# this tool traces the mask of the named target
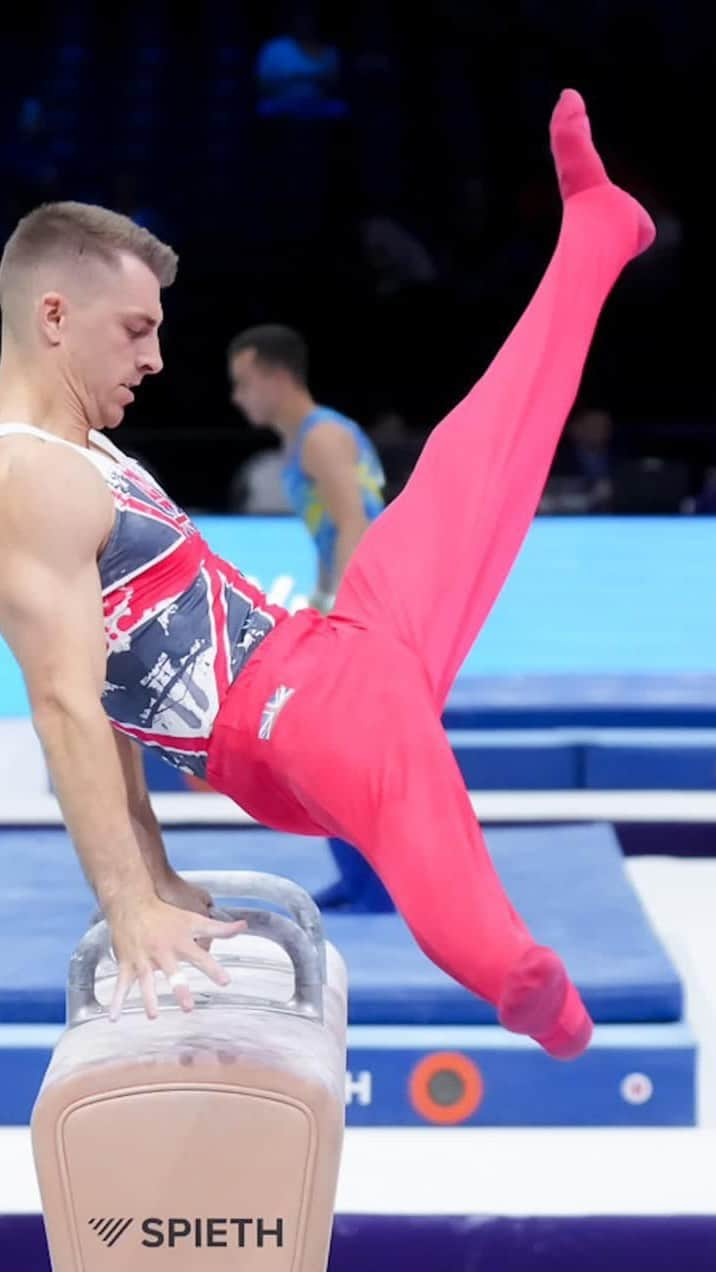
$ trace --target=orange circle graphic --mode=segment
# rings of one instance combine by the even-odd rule
[[[453,1125],[464,1121],[474,1113],[481,1104],[484,1094],[484,1081],[476,1064],[461,1052],[440,1052],[428,1055],[419,1061],[411,1073],[409,1088],[411,1102],[415,1110],[429,1122],[444,1125]]]

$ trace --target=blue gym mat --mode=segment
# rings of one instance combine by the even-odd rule
[[[716,729],[582,728],[449,730],[448,737],[466,785],[471,791],[512,790],[624,789],[633,790],[707,790],[716,788]]]
[[[681,1018],[682,990],[679,977],[649,923],[623,869],[620,850],[612,829],[606,826],[563,826],[556,828],[491,829],[487,836],[495,864],[514,902],[540,941],[559,950],[597,1023],[674,1021]],[[59,829],[0,830],[0,866],[3,882],[0,903],[0,1022],[63,1023],[65,982],[69,958],[93,911],[93,899],[67,836]],[[328,914],[325,919],[326,933],[342,952],[350,973],[350,1023],[494,1024],[494,1010],[444,975],[421,953],[399,915]],[[209,827],[166,831],[165,840],[170,858],[177,869],[259,869],[289,876],[312,892],[330,882],[335,871],[323,841],[259,830]]]
[[[696,671],[690,674],[584,673],[475,675],[464,671],[457,680],[450,694],[443,717],[446,728],[453,730],[480,729],[538,729],[563,727],[640,728],[716,728],[716,674]]]

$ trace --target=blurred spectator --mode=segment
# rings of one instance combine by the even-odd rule
[[[593,502],[600,503],[608,500],[611,462],[610,446],[613,435],[613,423],[608,411],[588,407],[574,415],[568,425],[568,434],[571,440],[576,470],[584,480],[591,494]]]
[[[315,14],[302,9],[289,25],[286,33],[268,41],[259,52],[256,65],[259,125],[257,136],[260,159],[254,174],[252,191],[259,235],[274,247],[296,244],[301,253],[325,238],[334,206],[343,196],[348,148],[344,134],[349,113],[340,88],[341,60],[337,47],[323,38]]]
[[[417,237],[397,221],[387,216],[372,216],[364,220],[359,228],[364,258],[372,274],[376,294],[382,296],[394,295],[407,286],[434,283],[437,279],[437,268],[426,247]]]
[[[607,411],[591,407],[577,409],[568,422],[564,439],[539,508],[540,513],[606,513],[612,510],[613,494],[613,462],[612,443],[614,430],[612,418]]]
[[[687,464],[654,456],[645,456],[635,459],[627,459],[618,464],[614,471],[612,512],[616,515],[641,515],[645,516],[672,515],[680,512],[688,496],[689,484],[689,469]]]
[[[402,447],[441,418],[489,362],[538,283],[554,244],[560,209],[545,130],[555,95],[565,82],[585,92],[610,175],[644,201],[658,225],[652,249],[629,266],[601,318],[580,401],[607,404],[619,433],[595,443],[588,418],[565,429],[542,509],[619,512],[673,507],[684,477],[674,460],[689,466],[685,511],[708,512],[714,507],[712,383],[709,327],[700,317],[711,252],[710,212],[700,176],[709,108],[713,16],[690,0],[596,1],[586,9],[564,0],[493,6],[450,0],[406,17],[400,5],[371,0],[343,9],[314,0],[281,0],[280,6],[207,6],[200,29],[165,24],[163,6],[149,6],[138,31],[125,13],[70,4],[52,22],[5,32],[5,111],[0,143],[0,227],[9,235],[20,215],[49,198],[73,198],[115,206],[183,251],[179,282],[166,301],[177,311],[166,325],[167,377],[159,377],[138,400],[131,422],[145,436],[167,429],[167,444],[157,448],[167,484],[186,488],[181,502],[204,501],[223,512],[229,479],[219,451],[207,453],[211,475],[203,478],[168,436],[185,437],[203,419],[219,420],[225,407],[221,387],[207,387],[204,367],[225,332],[280,310],[311,330],[325,353],[332,394],[347,393],[359,417],[373,420],[386,405],[386,462],[393,491],[403,483]],[[271,503],[273,454],[262,454],[248,470],[256,507]]]
[[[266,42],[259,52],[256,68],[259,92],[258,112],[261,116],[308,119],[333,119],[345,117],[349,110],[340,93],[340,55],[337,47],[323,40],[315,16],[309,12],[299,12],[287,32]]]
[[[382,462],[386,480],[384,495],[387,504],[396,497],[404,487],[410,476],[418,459],[424,443],[424,439],[416,436],[409,428],[403,415],[396,410],[386,410],[378,416],[371,431],[371,436]]]
[[[294,510],[289,503],[284,489],[283,474],[286,462],[285,447],[264,450],[252,456],[242,464],[234,476],[229,491],[229,512],[247,515],[274,515],[293,514]]]
[[[680,512],[688,495],[689,477],[688,465],[654,455],[634,455],[624,453],[624,447],[616,444],[612,417],[607,411],[589,406],[578,408],[569,421],[539,511],[543,513],[577,514],[582,513],[622,515],[668,515]]]
[[[685,499],[682,504],[682,512],[694,515],[716,516],[716,467],[711,467],[706,470],[702,487],[699,493],[694,497]]]

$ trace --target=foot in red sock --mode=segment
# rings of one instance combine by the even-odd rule
[[[562,93],[553,113],[550,128],[552,151],[563,201],[598,186],[608,186],[630,204],[637,215],[637,239],[634,255],[638,255],[649,247],[655,238],[656,230],[647,212],[629,195],[610,182],[603,163],[592,141],[590,124],[583,99],[576,90],[566,89]]]
[[[498,1016],[501,1024],[510,1031],[531,1036],[554,1058],[566,1060],[575,1058],[585,1051],[591,1039],[593,1028],[591,1020],[576,989],[570,980],[562,962],[554,952],[544,947],[534,946],[521,959],[508,976],[498,1004]]]

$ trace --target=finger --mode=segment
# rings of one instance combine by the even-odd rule
[[[245,920],[226,922],[213,919],[204,924],[197,924],[192,936],[196,945],[207,953],[211,950],[212,939],[219,937],[232,937],[242,931],[246,930],[247,925]]]
[[[186,957],[199,969],[218,985],[225,987],[231,983],[230,974],[207,953],[201,949],[196,943],[192,943],[193,947],[192,953],[187,953]]]
[[[246,930],[247,924],[245,920],[227,922],[211,919],[207,919],[197,925],[196,934],[206,938],[207,936],[226,939]]]
[[[166,956],[161,963],[161,969],[166,977],[168,983],[174,994],[176,1000],[184,1011],[188,1012],[193,1009],[194,1003],[192,994],[185,976],[180,970],[177,961],[170,956]]]
[[[204,929],[203,934],[195,936],[195,944],[205,952],[209,953],[213,939],[220,937],[231,937],[242,931],[246,930],[247,925],[245,920],[229,922],[210,920],[212,926],[208,932]]]
[[[159,1011],[153,969],[148,965],[143,965],[139,972],[139,980],[145,1007],[146,1015],[151,1019],[155,1019],[158,1015]]]
[[[121,963],[109,1012],[109,1019],[115,1022],[119,1017],[128,994],[134,984],[136,977],[130,965]]]
[[[216,921],[227,922],[233,921],[230,912],[215,905],[211,907],[213,912],[209,916]]]

